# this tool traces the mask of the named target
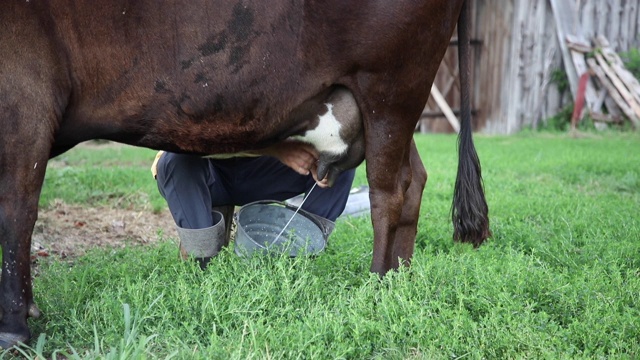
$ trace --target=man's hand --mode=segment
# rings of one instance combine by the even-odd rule
[[[311,169],[315,164],[318,158],[318,153],[313,147],[305,143],[289,141],[285,141],[274,145],[264,151],[264,155],[269,155],[274,157],[295,171],[302,175],[309,175]]]
[[[318,185],[323,188],[328,187],[328,179],[317,180],[317,162],[319,155],[315,148],[308,144],[294,141],[284,141],[258,152],[262,154],[274,157],[301,175],[307,175],[312,174]]]
[[[318,181],[317,167],[318,166],[314,164],[310,171],[311,171],[313,177],[316,182],[317,185],[322,188],[326,188],[330,186],[329,182],[328,177],[323,178],[325,179],[319,180]]]

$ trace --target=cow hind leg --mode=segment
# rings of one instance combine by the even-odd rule
[[[409,177],[409,185],[404,195],[404,201],[400,219],[393,244],[393,255],[391,263],[391,268],[396,268],[402,265],[409,266],[413,255],[421,202],[423,192],[427,179],[427,173],[422,163],[414,141],[412,141],[402,168],[403,177]]]
[[[395,85],[402,79],[413,79],[414,71],[392,75],[373,76],[362,73],[350,87],[358,103],[364,127],[366,169],[370,190],[371,214],[374,233],[371,271],[383,275],[390,270],[398,268],[401,262],[408,265],[413,254],[422,195],[427,175],[419,156],[413,137],[415,126],[428,96],[429,87],[398,89]],[[391,84],[388,79],[394,79]]]
[[[414,125],[401,121],[407,117],[405,113],[386,112],[384,108],[368,110],[370,104],[363,102],[362,107],[364,116],[366,147],[367,176],[369,183],[372,221],[374,230],[374,241],[371,271],[383,275],[390,270],[399,267],[398,257],[408,261],[412,254],[422,190],[424,183],[421,179],[425,169],[419,167],[414,172],[411,159],[419,159],[412,138]]]

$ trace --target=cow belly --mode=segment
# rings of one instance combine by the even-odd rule
[[[303,124],[308,124],[301,134],[288,137],[285,141],[291,141],[302,142],[313,146],[320,155],[320,161],[325,161],[331,163],[346,161],[345,156],[353,157],[354,153],[349,151],[352,145],[363,136],[360,112],[354,97],[349,90],[342,88],[335,88],[322,102],[315,104],[305,104],[315,110],[313,114],[308,114],[306,119],[301,119]],[[209,158],[222,159],[234,157],[246,157],[259,156],[258,152],[239,152],[235,153],[216,154],[208,155]],[[361,156],[360,152],[354,152]]]

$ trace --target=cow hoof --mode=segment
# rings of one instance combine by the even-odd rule
[[[0,332],[0,350],[8,350],[21,343],[26,343],[29,339],[29,337],[21,335],[3,332]]]
[[[38,318],[41,316],[41,312],[40,310],[35,303],[31,303],[28,310],[28,315],[33,318]]]

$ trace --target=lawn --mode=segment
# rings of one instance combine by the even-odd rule
[[[75,259],[41,258],[37,276],[34,280],[34,293],[44,317],[29,320],[35,339],[18,356],[90,359],[95,358],[258,359],[270,358],[333,359],[367,359],[640,358],[640,135],[624,133],[588,133],[576,139],[564,134],[526,133],[508,137],[476,136],[476,142],[482,166],[494,237],[478,250],[451,242],[450,206],[456,168],[456,137],[449,135],[415,135],[429,178],[423,199],[413,267],[394,272],[381,279],[370,273],[372,228],[368,217],[340,221],[325,253],[314,259],[271,257],[238,258],[231,250],[222,252],[205,271],[177,259],[176,239],[169,237],[153,245],[111,249],[97,249]],[[131,147],[72,150],[49,167],[40,204],[47,209],[57,197],[68,203],[136,207],[153,212],[166,210],[147,169],[155,152]],[[365,184],[364,166],[358,170],[355,185]],[[0,358],[12,358],[14,353],[4,353]]]

